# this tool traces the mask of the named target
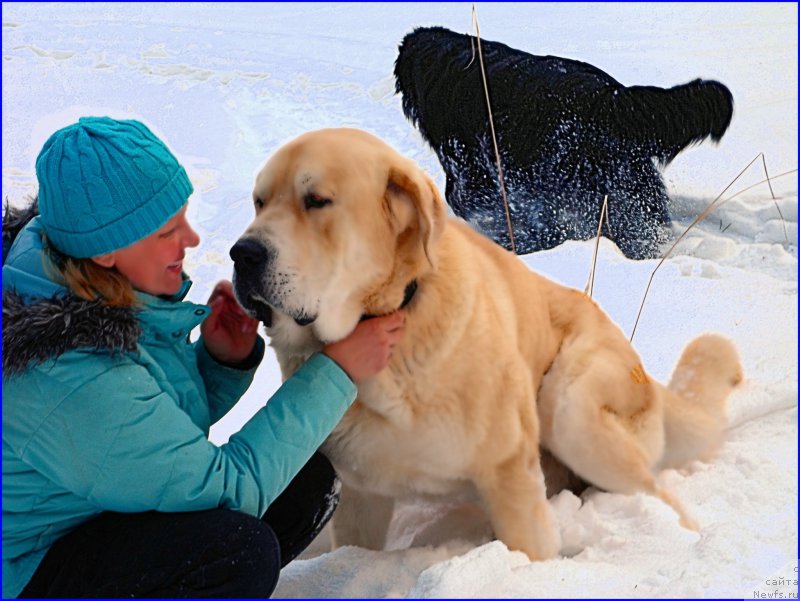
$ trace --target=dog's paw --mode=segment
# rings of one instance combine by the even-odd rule
[[[562,544],[561,534],[555,514],[549,502],[544,501],[538,512],[537,527],[533,541],[528,549],[522,549],[529,557],[533,561],[538,561],[550,559],[558,557]]]

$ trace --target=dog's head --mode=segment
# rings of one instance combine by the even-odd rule
[[[271,306],[290,316],[300,325],[310,324],[320,341],[335,341],[349,334],[363,314],[386,314],[400,307],[407,285],[435,267],[436,245],[445,223],[445,205],[433,182],[416,164],[367,132],[350,129],[327,129],[307,133],[280,148],[257,175],[253,193],[256,218],[230,251],[235,264],[233,282],[239,303],[265,322]]]

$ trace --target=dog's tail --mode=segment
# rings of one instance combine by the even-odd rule
[[[609,126],[625,139],[640,140],[643,146],[652,148],[655,156],[662,165],[668,164],[677,154],[690,145],[699,143],[709,137],[715,142],[719,141],[725,133],[732,119],[734,106],[732,94],[726,86],[716,81],[697,79],[691,82],[666,89],[650,86],[638,86],[622,87],[609,92],[607,111]]]
[[[738,354],[732,342],[718,335],[706,334],[695,339],[684,350],[666,390],[665,409],[665,450],[660,467],[679,467],[692,460],[708,458],[721,444],[726,426],[725,408],[727,398],[731,392],[743,379],[742,369]]]

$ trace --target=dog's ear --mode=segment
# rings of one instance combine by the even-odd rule
[[[410,160],[408,165],[394,165],[389,172],[386,193],[386,204],[392,224],[401,243],[403,242],[402,238],[410,236],[417,238],[414,242],[417,248],[421,247],[430,265],[436,268],[434,247],[445,227],[446,215],[445,203],[431,178]]]

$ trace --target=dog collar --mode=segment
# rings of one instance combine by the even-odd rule
[[[416,280],[412,280],[406,287],[404,293],[404,297],[402,302],[398,310],[404,308],[410,303],[414,296],[417,290],[418,285]],[[377,315],[368,314],[364,314],[361,318],[361,322],[362,321],[376,317]]]

